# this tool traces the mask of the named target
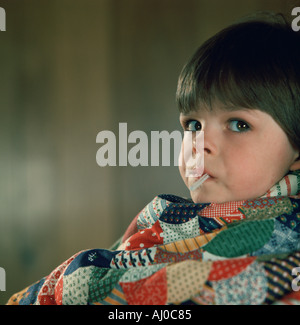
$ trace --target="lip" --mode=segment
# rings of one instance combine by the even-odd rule
[[[204,169],[203,173],[199,176],[195,177],[196,180],[200,179],[203,175],[207,174],[210,178],[214,178],[208,170]]]
[[[203,175],[206,174],[207,174],[211,177],[212,177],[210,171],[209,171],[205,169],[204,168]]]
[[[207,174],[203,174],[201,177],[192,182],[193,183],[189,186],[189,190],[193,192],[194,191],[195,191],[202,186],[204,182],[212,180],[210,176]]]

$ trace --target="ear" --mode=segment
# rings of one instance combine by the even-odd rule
[[[289,169],[291,170],[289,171],[294,171],[300,169],[300,153],[297,158],[295,160],[291,165]]]

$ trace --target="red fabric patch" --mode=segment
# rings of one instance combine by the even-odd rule
[[[288,294],[283,298],[279,301],[281,302],[288,305],[297,305],[298,302],[299,304],[300,298],[300,291],[296,291],[292,292]]]
[[[176,252],[178,253],[170,252],[169,252],[165,250],[160,247],[158,247],[155,255],[154,262],[158,264],[161,263],[174,263],[182,261],[189,259],[194,260],[201,260],[202,258],[202,253],[200,250],[196,250],[184,253]]]
[[[167,269],[163,268],[152,275],[152,276],[133,282],[120,283],[124,293],[127,301],[129,305],[165,305],[167,301],[167,281],[166,270]]]
[[[58,280],[59,280],[69,264],[73,261],[75,257],[79,255],[82,252],[78,252],[70,258],[55,269],[46,279],[38,295],[37,300],[40,304],[41,305],[56,305],[55,295],[55,291]]]
[[[218,203],[212,203],[208,206],[202,210],[200,211],[199,216],[202,216],[212,218],[216,220],[219,224],[224,225],[224,219],[226,223],[230,223],[244,219],[245,217],[238,209],[242,206],[245,201],[239,201],[235,202],[229,202],[217,204]]]
[[[55,288],[55,296],[56,304],[58,305],[62,305],[62,301],[63,287],[63,276],[61,276],[57,283],[56,287]]]
[[[216,281],[226,279],[234,276],[245,270],[247,266],[251,264],[255,258],[256,257],[248,257],[246,258],[233,259],[218,261],[214,261],[212,267],[212,269],[209,275],[208,280],[211,281]]]
[[[142,230],[135,234],[130,238],[128,240],[125,250],[133,250],[152,247],[156,245],[160,245],[163,244],[163,239],[161,235],[163,231],[160,225],[159,221],[156,221],[154,225],[151,228]]]

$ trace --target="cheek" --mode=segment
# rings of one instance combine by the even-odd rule
[[[184,182],[186,182],[185,177],[185,170],[184,166],[180,165],[179,166],[179,170],[181,177],[182,178]]]
[[[265,148],[265,150],[254,150],[254,147],[253,150],[245,151],[244,152],[234,156],[235,158],[230,160],[228,167],[228,179],[229,181],[228,186],[232,192],[239,197],[248,199],[252,199],[263,195],[278,181],[285,175],[286,171],[281,164],[277,164],[282,156],[278,155],[276,151],[271,153],[272,150]]]
[[[251,149],[247,149],[250,148],[245,146],[231,148],[229,145],[226,150],[223,154],[224,160],[225,173],[232,177],[240,177],[246,174],[251,173],[257,160],[257,158]]]
[[[266,162],[264,156],[252,149],[250,146],[246,149],[245,145],[244,147],[239,150],[235,148],[234,152],[227,151],[226,158],[225,174],[228,182],[227,185],[230,190],[237,194],[246,191],[252,192],[252,190],[259,189],[262,185],[263,189],[265,186],[262,184],[265,178],[267,173],[270,172],[270,164]],[[267,186],[269,186],[269,182]]]
[[[181,147],[180,156],[179,154],[178,164],[179,170],[181,177],[186,185],[188,186],[187,179],[185,176],[186,168],[183,158],[183,144]]]

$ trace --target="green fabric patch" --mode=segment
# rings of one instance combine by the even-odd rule
[[[261,248],[264,244],[268,242],[271,236],[274,229],[274,220],[270,220],[250,221],[245,221],[239,224],[232,224],[226,229],[222,231],[214,238],[207,244],[203,248],[204,250],[215,255],[226,257],[236,257],[244,255],[255,251]]]
[[[95,267],[93,271],[90,278],[89,285],[89,301],[91,303],[103,300],[108,296],[124,273],[127,272],[127,269],[108,269]]]
[[[246,219],[256,220],[271,219],[283,214],[291,214],[294,209],[292,204],[289,198],[285,197],[286,198],[281,198],[261,199],[248,202],[243,206],[238,209],[246,216]]]

